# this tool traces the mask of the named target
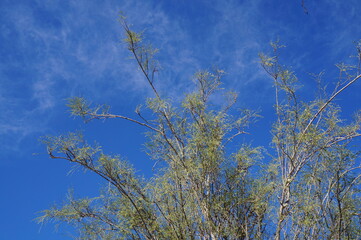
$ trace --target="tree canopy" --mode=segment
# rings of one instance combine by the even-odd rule
[[[356,114],[353,120],[344,121],[340,117],[341,108],[333,100],[360,78],[361,44],[356,44],[356,61],[354,65],[338,64],[340,75],[338,83],[331,92],[321,86],[317,95],[312,101],[303,101],[299,96],[300,85],[294,71],[280,63],[279,49],[283,47],[279,42],[272,43],[270,54],[260,54],[260,64],[274,82],[276,119],[271,130],[273,138],[270,146],[256,147],[249,143],[235,149],[235,143],[240,135],[247,134],[251,124],[260,114],[251,110],[234,111],[237,95],[220,88],[224,70],[216,69],[199,71],[194,74],[195,91],[184,96],[180,103],[174,104],[159,93],[156,86],[158,63],[154,57],[158,50],[145,43],[143,34],[133,31],[125,18],[121,17],[127,47],[154,94],[146,103],[146,108],[151,111],[144,114],[141,108],[136,108],[137,118],[111,113],[109,107],[104,105],[92,106],[86,99],[78,97],[70,99],[68,105],[73,115],[81,117],[86,121],[101,119],[118,118],[143,126],[149,139],[146,146],[149,157],[155,161],[154,176],[148,180],[139,176],[130,164],[120,156],[106,154],[100,146],[89,144],[80,133],[71,133],[60,136],[50,136],[42,138],[51,158],[67,160],[99,176],[105,183],[100,195],[94,198],[76,199],[70,194],[67,203],[44,211],[39,221],[58,221],[73,225],[79,234],[79,239],[233,239],[357,239],[361,234],[360,170],[359,149],[352,145],[354,139],[360,135],[361,114]],[[221,106],[212,103],[212,97],[220,92],[226,96]]]

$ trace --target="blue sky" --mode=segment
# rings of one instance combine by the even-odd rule
[[[0,213],[0,239],[71,239],[63,228],[56,232],[52,224],[41,226],[33,221],[38,212],[64,200],[69,188],[74,188],[77,197],[96,195],[102,183],[96,176],[80,171],[68,175],[71,165],[65,162],[48,159],[45,147],[37,140],[44,135],[56,135],[76,130],[83,130],[89,142],[96,141],[109,153],[119,153],[135,165],[141,175],[151,176],[150,168],[153,164],[144,153],[144,128],[122,121],[103,121],[84,124],[81,120],[70,117],[65,105],[68,98],[74,96],[86,97],[94,103],[111,104],[113,112],[135,117],[134,108],[151,95],[151,91],[121,42],[122,30],[117,20],[119,11],[123,11],[135,29],[145,32],[148,40],[161,51],[157,56],[162,68],[156,84],[162,95],[176,101],[192,88],[191,77],[195,71],[216,66],[225,70],[224,86],[240,93],[237,106],[259,110],[263,117],[250,128],[250,141],[268,146],[270,139],[269,132],[273,117],[273,95],[272,82],[260,67],[258,53],[269,49],[268,43],[278,38],[288,47],[282,50],[282,61],[296,72],[302,85],[305,98],[311,97],[316,84],[308,74],[324,71],[324,83],[333,84],[338,76],[335,64],[342,61],[350,62],[353,51],[353,42],[361,39],[361,2],[357,0],[334,0],[304,1],[310,15],[304,14],[300,0],[248,0],[242,1],[220,0],[111,0],[99,1],[74,0],[0,0],[0,7],[0,171]],[[361,106],[361,83],[357,83],[337,100],[344,108],[343,114],[346,118]]]

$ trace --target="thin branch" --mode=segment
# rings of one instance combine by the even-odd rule
[[[328,99],[324,105],[320,107],[320,108],[315,115],[314,115],[305,128],[302,132],[301,138],[304,134],[305,134],[311,125],[315,120],[323,111],[334,99],[337,95],[338,95],[355,82],[360,78],[361,78],[361,74],[357,76],[347,84],[335,93]]]
[[[92,119],[98,119],[115,118],[119,118],[127,120],[138,124],[146,127],[150,129],[159,133],[163,134],[162,131],[151,126],[149,124],[143,123],[134,119],[120,115],[110,114],[103,114],[89,113],[90,116],[92,116]]]
[[[301,5],[304,11],[304,13],[308,15],[309,13],[309,12],[305,5],[305,0],[301,0]]]
[[[248,132],[242,131],[238,131],[237,133],[228,138],[224,144],[225,147],[229,142],[230,142],[236,137],[242,134],[250,134]]]

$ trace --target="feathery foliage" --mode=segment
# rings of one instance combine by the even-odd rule
[[[132,31],[124,18],[120,18],[125,34],[125,42],[155,96],[147,100],[146,107],[152,111],[152,119],[143,115],[140,108],[136,109],[137,119],[110,113],[107,106],[92,107],[84,98],[74,98],[68,101],[73,116],[80,116],[86,121],[97,119],[119,118],[144,126],[149,132],[148,152],[151,158],[162,163],[155,166],[156,172],[153,178],[146,181],[136,174],[133,168],[120,157],[104,154],[100,147],[89,145],[80,134],[72,133],[58,137],[43,138],[51,158],[67,160],[100,176],[106,184],[99,197],[76,200],[70,195],[65,205],[44,211],[39,222],[51,220],[68,223],[79,229],[79,239],[228,239],[357,239],[361,234],[360,170],[359,153],[350,144],[354,138],[360,136],[360,114],[352,122],[345,123],[339,118],[340,107],[335,104],[334,99],[349,86],[360,78],[358,67],[350,68],[339,65],[341,75],[340,82],[330,95],[324,91],[312,101],[302,102],[298,95],[299,86],[295,74],[279,63],[279,43],[272,43],[273,52],[271,56],[260,54],[262,66],[274,81],[276,121],[273,126],[272,150],[246,144],[235,150],[233,143],[239,135],[246,134],[247,127],[259,116],[254,111],[244,110],[235,115],[231,110],[236,101],[236,95],[229,92],[227,102],[221,107],[213,106],[209,97],[221,90],[222,70],[200,71],[194,75],[196,90],[187,95],[178,106],[174,106],[158,92],[154,82],[159,68],[154,56],[157,50],[143,43],[143,34]]]

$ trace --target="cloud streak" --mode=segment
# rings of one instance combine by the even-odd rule
[[[140,101],[138,96],[152,96],[149,87],[121,43],[122,30],[117,20],[120,10],[124,11],[135,29],[140,31],[145,30],[146,39],[161,51],[157,56],[162,66],[156,84],[162,93],[176,100],[180,97],[179,89],[188,93],[192,87],[191,77],[194,72],[215,65],[223,69],[228,73],[225,78],[226,86],[241,92],[241,102],[263,104],[270,101],[266,96],[272,92],[272,84],[258,64],[258,53],[266,49],[268,41],[280,37],[296,53],[286,53],[285,60],[297,69],[306,72],[322,71],[329,62],[324,58],[337,59],[350,45],[350,39],[357,39],[357,24],[359,4],[350,7],[336,1],[315,3],[309,3],[310,17],[304,14],[298,3],[290,4],[279,1],[275,5],[261,0],[245,1],[200,1],[174,4],[169,1],[152,2],[138,0],[132,1],[108,1],[104,2],[79,0],[70,2],[58,1],[31,1],[27,3],[9,3],[7,7],[0,10],[2,16],[1,41],[8,51],[3,50],[0,71],[1,80],[0,100],[3,113],[0,122],[2,135],[17,134],[22,135],[41,130],[48,123],[37,119],[48,119],[62,108],[65,99],[77,95],[88,97],[94,102],[110,102],[116,100],[119,95],[125,95],[136,102]],[[310,54],[308,46],[318,43],[325,52],[325,57],[321,58],[318,53]],[[319,58],[315,66],[309,66],[304,63],[313,58]],[[279,14],[292,11],[286,20]],[[349,12],[347,16],[338,16],[339,12],[344,10]],[[346,24],[351,28],[342,28]],[[28,126],[23,128],[25,121]],[[296,29],[295,24],[302,30]]]

